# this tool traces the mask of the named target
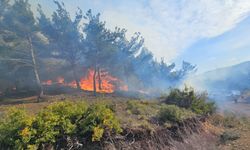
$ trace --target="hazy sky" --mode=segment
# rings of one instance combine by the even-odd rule
[[[116,26],[128,29],[128,37],[139,30],[145,39],[145,45],[152,51],[156,58],[164,57],[167,61],[180,63],[184,59],[198,66],[199,72],[203,72],[208,70],[235,64],[244,61],[250,60],[250,16],[250,0],[60,0],[64,2],[66,7],[73,17],[75,11],[79,6],[84,12],[91,8],[95,14],[101,12],[101,18],[106,21],[107,27],[112,29]],[[49,14],[55,9],[55,5],[52,0],[30,0],[34,11],[37,3],[40,3],[45,11]]]

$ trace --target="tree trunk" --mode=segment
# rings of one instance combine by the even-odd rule
[[[38,71],[36,60],[33,47],[32,42],[32,40],[29,34],[28,39],[30,47],[30,51],[32,59],[34,73],[35,75],[36,81],[40,91],[39,92],[39,96],[38,94],[37,101],[39,102],[41,98],[44,94],[43,87],[41,83]]]
[[[100,68],[98,67],[97,73],[98,79],[99,90],[102,90],[102,85],[101,87],[102,83],[100,72]]]
[[[96,74],[97,70],[96,66],[95,66],[93,78],[93,90],[95,97],[96,95]]]
[[[75,65],[72,65],[73,69],[73,73],[74,77],[77,87],[78,90],[81,90],[81,87],[79,83],[80,82],[76,72]]]
[[[20,90],[19,84],[20,85],[19,79],[16,79],[14,85],[15,83],[15,88],[17,89],[15,89],[18,94]]]

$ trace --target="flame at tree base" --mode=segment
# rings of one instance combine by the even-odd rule
[[[121,80],[117,78],[112,76],[107,72],[102,71],[101,73],[100,71],[100,81],[96,75],[95,81],[96,79],[96,92],[103,93],[112,93],[117,90],[124,91],[128,91],[128,86],[124,84]],[[93,79],[94,75],[94,70],[90,69],[89,71],[88,69],[88,73],[85,77],[81,77],[80,82],[80,87],[82,90],[89,91],[94,91],[94,83]],[[69,83],[66,83],[63,77],[58,77],[56,82],[53,83],[55,83],[74,88],[77,88],[76,80]],[[41,83],[44,85],[52,85],[53,81],[52,80],[48,80]]]

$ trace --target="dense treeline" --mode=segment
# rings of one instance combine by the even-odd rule
[[[90,9],[85,13],[79,8],[76,12],[74,17],[70,16],[63,3],[54,0],[57,9],[53,12],[52,16],[48,16],[39,4],[37,11],[39,15],[35,17],[31,9],[28,0],[15,0],[13,3],[8,0],[0,0],[0,80],[1,84],[0,91],[4,92],[9,89],[15,88],[15,90],[19,90],[37,87],[35,91],[39,91],[39,96],[43,96],[43,90],[42,81],[60,76],[66,77],[64,79],[70,81],[74,80],[79,90],[80,88],[80,77],[86,75],[86,70],[91,69],[94,71],[93,80],[93,90],[95,93],[97,88],[102,89],[101,85],[103,75],[102,72],[108,72],[126,83],[129,90],[139,89],[160,88],[167,88],[170,86],[178,85],[188,74],[196,70],[196,67],[187,62],[183,62],[181,69],[177,70],[174,63],[169,65],[163,59],[159,62],[155,60],[152,54],[144,45],[144,39],[139,32],[135,33],[129,40],[126,36],[126,29],[117,27],[113,30],[107,29],[104,22],[100,20],[100,14],[93,14]]]

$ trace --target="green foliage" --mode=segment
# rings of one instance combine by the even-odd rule
[[[38,145],[42,143],[50,143],[52,144],[56,142],[56,140],[64,135],[69,135],[76,134],[77,126],[79,122],[80,127],[79,128],[81,133],[92,132],[92,141],[99,141],[103,135],[105,130],[113,130],[116,132],[121,132],[121,129],[119,123],[111,109],[109,109],[107,105],[99,104],[93,105],[87,108],[87,105],[84,103],[62,102],[58,102],[52,104],[41,111],[37,115],[34,119],[30,118],[23,110],[11,109],[7,112],[5,117],[1,119],[0,133],[1,133],[0,141],[2,146],[9,147],[20,147],[24,148],[31,147],[33,145]]]
[[[133,114],[138,115],[147,113],[146,112],[146,110],[148,106],[146,105],[148,104],[143,102],[143,101],[129,100],[131,101],[127,101],[127,110],[128,110]]]
[[[0,147],[3,148],[19,149],[28,147],[28,143],[31,137],[30,127],[32,123],[32,117],[27,114],[25,110],[13,107],[6,111],[3,116],[0,120]]]
[[[71,71],[73,76],[67,80],[75,80],[77,86],[80,90],[79,80],[80,74],[86,74],[85,70],[92,69],[99,74],[101,79],[105,71],[123,80],[124,75],[129,77],[126,82],[135,83],[137,89],[141,88],[143,84],[144,88],[166,88],[170,82],[176,84],[189,74],[195,70],[196,67],[187,62],[183,62],[181,70],[175,69],[175,63],[169,65],[163,60],[159,62],[155,60],[153,54],[144,45],[144,39],[138,31],[129,39],[126,38],[126,29],[117,27],[113,30],[108,29],[101,18],[101,14],[95,14],[90,10],[85,13],[79,8],[75,11],[75,15],[71,16],[64,3],[54,0],[56,7],[51,16],[47,16],[43,11],[40,4],[38,7],[38,19],[33,13],[29,0],[0,0],[0,7],[0,70],[4,73],[0,74],[1,80],[8,81],[8,84],[1,84],[0,88],[6,89],[16,87],[16,91],[27,90],[31,87],[42,94],[42,86],[39,80],[43,80],[54,79],[59,76],[67,76]],[[160,86],[155,80],[162,80]],[[53,74],[48,74],[48,70],[53,70]],[[50,65],[51,61],[56,67]],[[137,69],[139,65],[141,69]]]
[[[37,91],[39,88],[39,93],[42,89],[40,82],[40,75],[38,70],[38,66],[42,65],[41,58],[45,51],[44,47],[46,45],[43,39],[44,35],[40,34],[39,29],[37,25],[35,17],[32,12],[31,7],[28,0],[16,0],[10,2],[2,17],[0,16],[0,50],[0,60],[1,58],[0,69],[3,65],[4,67],[3,75],[6,82],[6,79],[9,83],[8,86],[4,85],[6,89],[6,87],[15,87],[17,92],[20,92],[21,89],[28,89],[28,87],[32,87],[32,91],[33,90]],[[5,0],[5,4],[7,1]]]
[[[6,112],[4,116],[0,120],[0,148],[23,149],[35,149],[42,144],[53,144],[59,139],[63,136],[67,135],[72,136],[84,136],[89,133],[91,133],[91,141],[99,141],[102,137],[105,131],[110,132],[120,133],[122,130],[118,121],[115,117],[115,115],[111,109],[109,109],[107,105],[103,104],[97,104],[89,106],[82,102],[57,102],[50,105],[42,110],[34,117],[28,116],[26,112],[22,109],[12,108]]]
[[[184,90],[176,89],[172,89],[167,97],[165,101],[165,103],[169,104],[173,104],[179,106],[179,107],[183,107],[187,109],[191,109],[194,112],[198,114],[206,114],[213,113],[216,109],[215,104],[214,102],[210,102],[209,103],[208,98],[206,93],[203,93],[199,94],[195,93],[194,89],[186,87],[185,86]]]
[[[14,148],[21,149],[25,148],[25,149],[38,146],[42,143],[52,143],[56,142],[57,138],[64,135],[70,135],[75,133],[76,126],[75,122],[84,114],[87,108],[87,104],[80,102],[76,103],[70,102],[58,102],[52,104],[44,109],[40,112],[33,118],[28,116],[26,112],[22,109],[12,108],[8,111],[6,113],[5,117],[1,119],[0,132],[0,145],[4,145],[2,147]]]
[[[198,114],[210,114],[214,112],[215,112],[216,108],[215,103],[213,102],[209,102],[207,101],[208,97],[207,99],[207,94],[205,93],[203,93],[199,95],[195,95],[193,101],[192,99],[191,110]]]
[[[95,104],[91,106],[90,106],[85,114],[83,119],[80,120],[80,129],[81,133],[85,134],[90,133],[92,134],[92,141],[99,141],[102,137],[105,129],[106,130],[112,130],[116,132],[116,133],[120,133],[122,130],[119,123],[111,109],[109,109],[107,105],[103,104]]]
[[[136,115],[144,115],[149,116],[154,115],[158,112],[156,112],[159,108],[161,106],[156,103],[147,101],[132,100],[128,100],[126,104],[127,104],[127,108],[126,108],[128,112]]]
[[[181,108],[175,105],[163,105],[160,110],[158,114],[159,119],[164,122],[170,121],[175,122],[177,122],[182,121],[182,120],[193,116],[193,113],[190,111],[183,108]]]
[[[33,128],[35,135],[35,143],[53,143],[55,142],[57,137],[65,135],[70,135],[74,133],[76,128],[76,124],[75,123],[85,112],[87,108],[86,104],[82,102],[81,103],[65,102],[59,102],[51,105],[41,111],[36,117],[34,122],[33,123]]]

